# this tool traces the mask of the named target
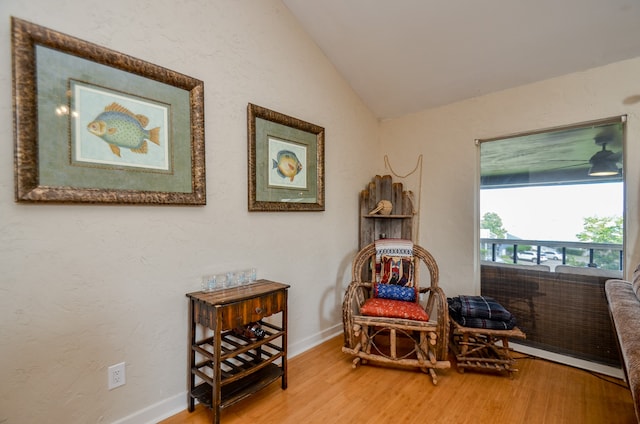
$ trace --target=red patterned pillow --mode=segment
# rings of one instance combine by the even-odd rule
[[[417,303],[397,300],[377,298],[367,299],[359,311],[364,315],[371,316],[408,319],[422,321],[428,321],[429,317],[425,310]]]

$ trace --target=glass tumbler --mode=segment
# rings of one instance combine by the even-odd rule
[[[201,287],[203,292],[211,292],[216,290],[217,288],[217,276],[215,275],[207,275],[202,277],[202,282]]]

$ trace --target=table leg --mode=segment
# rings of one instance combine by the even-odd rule
[[[193,412],[195,408],[195,400],[191,394],[195,386],[195,376],[192,371],[195,361],[195,352],[192,348],[195,342],[196,334],[196,327],[194,317],[193,299],[190,299],[189,304],[189,325],[188,332],[189,336],[188,351],[188,368],[187,372],[188,378],[188,384],[189,390],[187,394],[188,400],[188,411]]]

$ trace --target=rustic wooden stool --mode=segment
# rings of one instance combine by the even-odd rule
[[[511,378],[513,372],[519,371],[512,367],[516,361],[512,356],[508,343],[508,338],[516,338],[525,339],[526,335],[517,326],[510,330],[499,330],[464,327],[451,318],[451,340],[450,347],[456,358],[458,371],[463,373],[466,368],[486,371],[507,372]],[[496,344],[501,341],[501,345]]]

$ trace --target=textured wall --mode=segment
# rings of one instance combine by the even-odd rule
[[[290,283],[290,351],[296,354],[341,329],[341,299],[348,276],[348,262],[358,243],[357,195],[383,162],[377,154],[378,122],[344,82],[316,45],[311,42],[279,0],[101,1],[4,0],[0,2],[0,248],[0,423],[79,423],[110,422],[134,415],[128,422],[142,422],[145,408],[161,410],[169,398],[186,406],[186,292],[198,290],[202,274],[256,266],[260,277]],[[15,16],[203,80],[205,84],[206,183],[208,204],[204,207],[31,205],[14,203],[11,88],[10,16]],[[326,130],[326,212],[308,213],[247,213],[247,145],[246,106],[250,102],[323,126]],[[126,386],[107,391],[107,366],[126,360]]]
[[[186,292],[198,289],[201,274],[256,265],[261,276],[290,283],[290,350],[301,351],[340,327],[340,301],[348,276],[350,258],[358,243],[357,196],[374,174],[385,172],[381,156],[388,153],[394,169],[403,174],[412,170],[419,154],[424,154],[419,240],[433,252],[441,268],[442,284],[448,294],[472,291],[477,283],[477,159],[474,139],[628,113],[627,164],[640,159],[638,105],[624,105],[624,98],[634,95],[640,60],[628,61],[383,122],[380,130],[377,122],[278,0],[100,1],[1,0],[0,7],[0,151],[0,423],[111,422],[129,416],[129,422],[143,422],[144,408],[157,412],[168,399],[177,399],[183,408],[186,379]],[[20,205],[13,202],[11,79],[9,18],[13,15],[201,79],[205,84],[207,207]],[[248,213],[246,203],[246,106],[248,101],[326,127],[326,211],[321,213]],[[638,262],[639,169],[627,166],[627,263]],[[107,392],[107,366],[127,361],[127,385]],[[404,182],[415,191],[419,186],[413,175]]]

